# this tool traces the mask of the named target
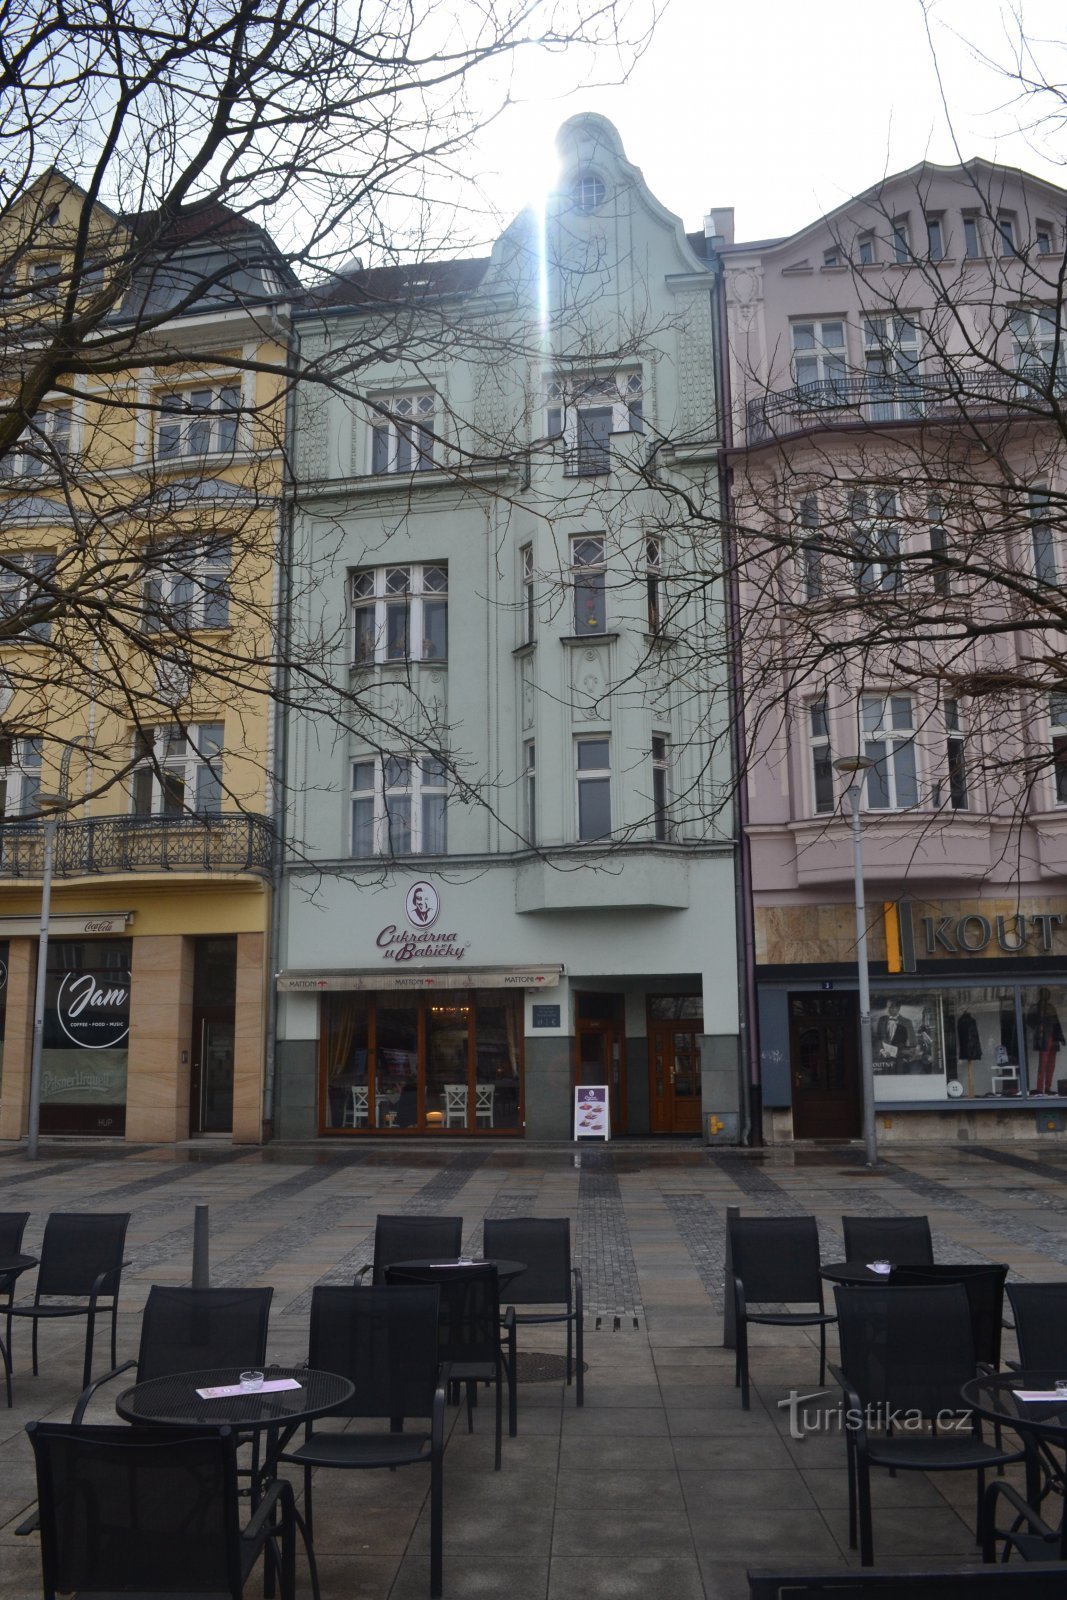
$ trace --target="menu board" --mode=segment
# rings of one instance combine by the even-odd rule
[[[585,1085],[575,1089],[574,1116],[574,1139],[593,1138],[610,1139],[610,1121],[607,1085],[589,1086]]]

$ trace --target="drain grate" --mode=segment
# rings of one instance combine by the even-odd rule
[[[567,1376],[567,1366],[566,1357],[561,1355],[541,1352],[521,1352],[517,1352],[517,1379],[519,1383],[543,1383],[557,1381],[565,1381]],[[582,1372],[588,1371],[588,1363],[582,1363]]]

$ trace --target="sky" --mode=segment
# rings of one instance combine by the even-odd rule
[[[693,231],[711,206],[734,206],[739,241],[789,234],[874,183],[925,158],[949,164],[978,154],[1029,170],[1067,187],[1067,126],[1037,125],[1032,98],[1023,99],[1005,73],[1016,65],[1019,17],[1048,78],[1067,83],[1064,0],[926,0],[692,0],[667,0],[649,46],[625,83],[611,86],[612,62],[554,57],[526,63],[515,85],[516,101],[494,125],[476,154],[486,194],[507,218],[549,184],[554,132],[567,117],[585,111],[599,112],[617,126],[630,161],[641,169],[654,195]],[[603,84],[574,90],[574,82]]]

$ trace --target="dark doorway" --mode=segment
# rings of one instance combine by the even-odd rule
[[[224,1133],[232,1132],[237,936],[196,938],[195,942],[190,1094],[190,1134]]]
[[[789,994],[791,1076],[794,1137],[855,1139],[861,1132],[861,1108],[858,1063],[858,999],[854,993],[805,992]]]
[[[627,1132],[624,1003],[622,994],[584,992],[576,994],[576,1086],[607,1085],[609,1089],[610,1124],[612,1135]]]

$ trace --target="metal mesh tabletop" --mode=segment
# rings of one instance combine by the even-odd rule
[[[501,1289],[527,1270],[527,1263],[518,1261],[496,1258],[462,1259],[444,1260],[439,1258],[435,1259],[406,1260],[396,1263],[397,1270],[402,1273],[406,1267],[421,1271],[430,1270],[439,1270],[446,1274],[451,1267],[492,1265],[497,1268],[498,1282]]]
[[[1067,1361],[1064,1367],[1054,1371],[1023,1371],[979,1377],[966,1383],[962,1391],[963,1401],[983,1417],[1062,1445],[1067,1445],[1067,1394],[1051,1400],[1029,1401],[1019,1398],[1019,1392],[1052,1392],[1057,1380],[1067,1379]]]
[[[271,1366],[263,1369],[265,1380],[294,1378],[300,1388],[268,1391],[246,1391],[234,1396],[205,1399],[196,1394],[198,1389],[237,1385],[241,1368],[228,1367],[167,1376],[138,1384],[120,1394],[115,1403],[118,1414],[132,1423],[180,1426],[219,1426],[227,1424],[243,1431],[291,1425],[328,1413],[351,1397],[355,1388],[347,1378],[333,1373],[299,1367]]]
[[[0,1278],[16,1275],[38,1264],[38,1257],[26,1254],[8,1255],[0,1255]]]

